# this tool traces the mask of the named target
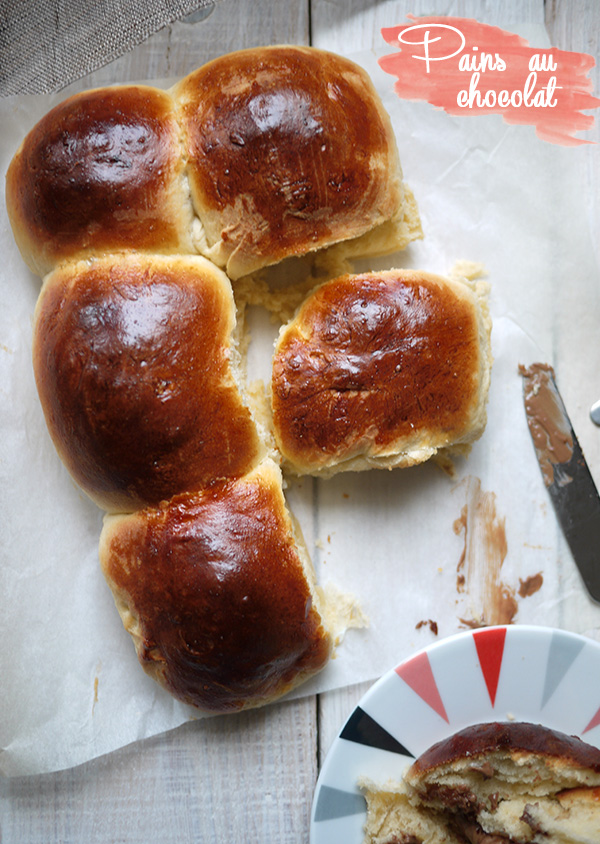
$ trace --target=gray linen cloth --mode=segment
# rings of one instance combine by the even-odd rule
[[[75,80],[119,57],[136,46],[163,27],[206,6],[212,6],[211,0],[0,0],[0,95],[49,93],[58,90]]]

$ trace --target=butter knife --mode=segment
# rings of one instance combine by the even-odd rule
[[[557,387],[553,367],[543,363],[535,363],[528,367],[519,367],[523,380],[523,393],[527,421],[544,481],[567,542],[588,592],[594,601],[600,602],[600,497],[580,447]]]

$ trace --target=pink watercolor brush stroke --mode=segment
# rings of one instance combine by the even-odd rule
[[[409,24],[381,29],[384,40],[400,50],[396,53],[380,58],[379,64],[384,71],[398,78],[394,88],[399,97],[409,100],[423,100],[451,115],[466,115],[499,113],[508,124],[533,125],[539,138],[545,141],[570,146],[592,142],[575,137],[575,133],[591,129],[595,117],[581,112],[600,107],[600,100],[592,95],[592,82],[587,76],[596,63],[593,56],[556,49],[534,49],[523,37],[472,19],[453,17],[416,17],[408,14]],[[469,91],[473,71],[459,69],[459,60],[466,55],[476,59],[487,53],[491,61],[479,75],[476,86],[484,99],[487,91],[495,92],[495,103],[491,105],[473,100],[466,106],[459,106],[457,100],[460,91]],[[520,103],[518,93],[509,104],[497,102],[500,91],[523,92],[531,71],[528,63],[536,54],[544,61],[554,60],[556,70],[537,70],[535,78],[535,88],[531,91],[530,104]],[[554,76],[557,88],[538,95],[537,104],[531,103],[536,93],[550,84]],[[403,35],[414,44],[399,43],[398,36],[416,25],[423,27]],[[495,69],[489,67],[497,54],[502,60]],[[425,39],[425,32],[429,32],[427,45],[416,43]],[[539,104],[545,102],[555,102],[554,107]],[[424,61],[427,49],[430,62]],[[465,38],[463,47],[459,32]]]

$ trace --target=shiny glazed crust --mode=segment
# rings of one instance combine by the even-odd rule
[[[235,314],[232,291],[226,275],[203,258],[130,255],[64,265],[46,278],[36,309],[33,352],[34,372],[49,431],[61,458],[81,488],[106,511],[129,511],[226,478],[241,475],[253,468],[265,449],[236,381]]]
[[[215,485],[201,492],[179,495],[157,507],[126,516],[107,516],[100,543],[101,563],[124,624],[133,637],[142,667],[175,697],[204,711],[227,712],[262,705],[286,692],[322,668],[331,656],[332,640],[324,628],[311,584],[313,571],[306,572],[283,497],[279,469],[269,459],[255,471],[238,480]]]
[[[236,278],[290,256],[309,253],[345,240],[356,244],[352,254],[385,254],[405,247],[412,240],[422,236],[418,212],[411,193],[405,193],[392,125],[367,74],[353,62],[314,48],[284,46],[259,48],[232,53],[208,63],[179,82],[170,92],[136,84],[90,90],[68,98],[45,115],[23,140],[7,171],[6,203],[15,239],[28,266],[41,277],[65,260],[130,250],[164,253],[203,254]],[[373,240],[359,237],[378,231]]]
[[[281,330],[275,353],[271,389],[275,437],[288,469],[299,474],[328,474],[345,469],[362,469],[374,466],[409,466],[427,459],[441,449],[467,444],[482,434],[486,420],[485,408],[490,378],[490,324],[485,296],[476,284],[411,270],[393,270],[354,276],[349,275],[327,282],[304,302],[294,319]]]
[[[363,234],[399,214],[403,200],[400,164],[390,121],[367,74],[355,64],[330,52],[304,47],[269,47],[241,51],[213,60],[185,78],[172,92],[181,107],[189,175],[196,213],[202,222],[205,254],[224,267],[233,279],[292,255],[301,255]]]
[[[539,763],[542,759],[563,767],[575,766],[600,774],[600,750],[576,737],[536,724],[521,722],[493,722],[471,726],[432,746],[415,761],[408,775],[408,779],[416,778],[440,767],[450,765],[462,760],[476,764],[479,758],[486,758],[491,754],[505,754],[515,760],[535,756]]]
[[[131,85],[91,90],[68,98],[45,115],[27,135],[9,166],[6,184],[7,207],[15,238],[25,261],[34,273],[43,276],[62,261],[107,252],[138,250],[161,252],[194,252],[191,242],[192,209],[183,173],[184,161],[181,155],[180,134],[173,102],[168,93],[152,87]]]

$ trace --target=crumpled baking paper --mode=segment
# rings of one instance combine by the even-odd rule
[[[373,53],[351,56],[369,71],[393,119],[405,176],[418,200],[426,237],[402,254],[357,265],[357,269],[405,266],[446,273],[458,259],[479,262],[486,266],[491,289],[493,367],[487,430],[451,477],[432,463],[410,469],[339,475],[329,480],[291,480],[287,498],[302,527],[322,584],[330,583],[357,596],[370,622],[368,629],[349,631],[330,665],[296,694],[313,694],[378,677],[416,649],[466,627],[480,612],[479,597],[460,588],[467,555],[471,566],[485,565],[489,550],[466,534],[477,494],[486,501],[494,531],[505,537],[505,549],[495,550],[496,587],[513,597],[513,622],[561,627],[595,636],[600,628],[600,609],[590,601],[564,543],[537,465],[524,415],[518,365],[543,360],[552,364],[593,472],[600,468],[600,448],[586,416],[600,363],[600,284],[585,210],[584,148],[564,148],[540,141],[529,127],[509,127],[498,117],[452,117],[424,103],[402,101],[393,93],[393,78],[380,71]],[[0,627],[0,770],[8,775],[46,772],[72,766],[132,742],[173,728],[198,714],[175,701],[142,672],[101,573],[96,552],[103,514],[75,487],[53,450],[37,399],[30,358],[32,317],[40,282],[25,267],[12,240],[4,205],[0,209]],[[48,97],[16,97],[0,102],[0,168],[3,174],[24,133],[64,94]],[[252,312],[251,374],[266,377],[275,328],[264,314]],[[548,45],[541,26],[533,34],[540,46]]]

